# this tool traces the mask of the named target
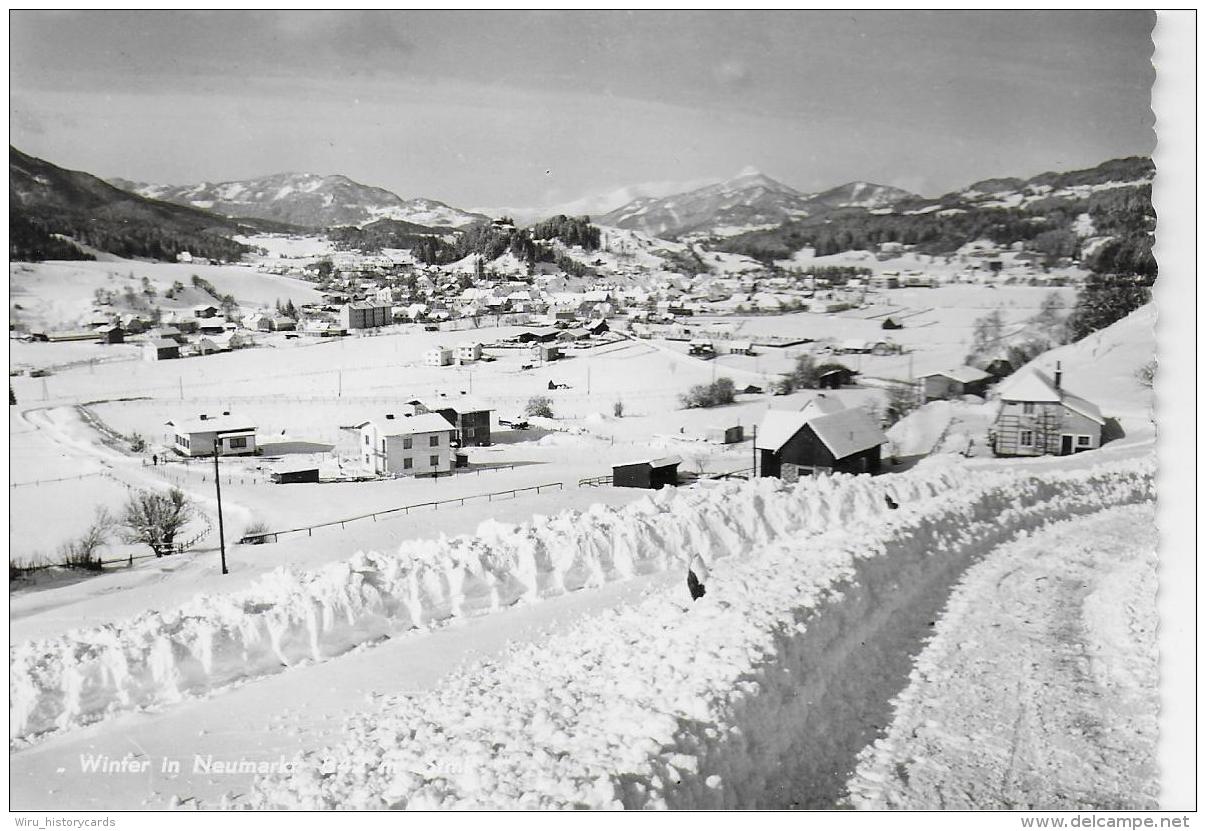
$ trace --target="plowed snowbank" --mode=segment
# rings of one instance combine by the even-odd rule
[[[314,571],[276,570],[243,592],[202,596],[175,610],[151,611],[125,622],[73,631],[65,635],[18,644],[10,651],[10,737],[13,742],[89,723],[117,712],[170,703],[241,680],[278,672],[300,662],[323,660],[383,636],[460,616],[482,614],[522,601],[531,601],[638,575],[680,568],[697,552],[710,559],[746,554],[779,539],[870,520],[885,512],[884,492],[906,503],[961,487],[961,476],[952,468],[935,465],[904,477],[820,478],[790,489],[773,480],[715,483],[692,489],[666,489],[624,508],[596,506],[585,512],[572,511],[515,526],[486,521],[474,536],[407,542],[395,553],[360,552],[349,560]]]
[[[878,705],[865,677],[898,657],[892,637],[916,608],[925,609],[976,558],[1020,532],[1058,519],[1151,498],[1152,470],[1147,461],[1127,461],[1074,471],[971,470],[952,464],[926,464],[905,475],[877,478],[834,476],[783,488],[767,482],[729,486],[661,501],[667,515],[676,515],[674,529],[638,535],[652,543],[660,537],[671,557],[690,549],[741,554],[714,561],[706,598],[693,605],[680,598],[652,597],[636,606],[613,610],[543,643],[517,648],[501,661],[477,666],[419,697],[389,697],[349,725],[346,744],[296,759],[290,772],[259,781],[250,802],[257,807],[327,808],[616,807],[762,807],[831,804],[853,767],[854,754],[870,740],[867,712]],[[887,490],[902,505],[899,511],[886,511],[882,497]]]

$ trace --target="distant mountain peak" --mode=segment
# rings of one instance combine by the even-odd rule
[[[185,185],[142,184],[114,179],[112,184],[143,196],[181,205],[200,208],[228,216],[261,218],[307,227],[361,226],[379,219],[392,219],[429,227],[456,228],[487,220],[483,215],[458,209],[432,199],[421,198],[405,199],[383,188],[361,184],[342,174],[318,174],[310,172],[286,171],[252,179]]]

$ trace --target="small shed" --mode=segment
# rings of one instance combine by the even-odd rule
[[[542,343],[533,348],[533,352],[543,361],[552,361],[561,358],[561,347],[557,345]]]
[[[708,441],[724,444],[735,444],[744,441],[744,432],[742,426],[739,424],[731,426],[715,426],[707,428],[705,435]]]
[[[836,389],[853,384],[856,374],[854,370],[844,367],[833,367],[821,372],[819,376],[819,386],[823,389]]]
[[[746,340],[741,341],[732,341],[729,346],[730,354],[754,355],[753,342]]]
[[[682,462],[679,456],[668,456],[655,459],[637,461],[613,465],[612,482],[615,487],[629,487],[651,489],[660,489],[665,486],[676,486],[678,482],[678,465]]]
[[[143,348],[143,356],[145,360],[152,361],[180,358],[180,345],[176,341],[164,338],[156,338],[145,342]]]
[[[305,462],[296,463],[280,465],[270,473],[271,481],[277,484],[302,483],[319,483],[319,468],[317,464]]]
[[[983,396],[993,379],[989,373],[969,366],[963,366],[928,374],[920,377],[920,382],[922,403],[934,400],[941,400],[963,395],[972,395]]]
[[[124,343],[125,332],[120,325],[110,325],[98,329],[97,332],[99,342],[107,344],[119,344]]]
[[[714,346],[710,340],[700,339],[696,339],[689,342],[689,355],[711,356],[715,354]]]

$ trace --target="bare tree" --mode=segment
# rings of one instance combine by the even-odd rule
[[[125,528],[123,538],[126,542],[147,544],[158,557],[171,553],[178,533],[194,517],[195,509],[192,503],[181,490],[173,488],[166,494],[150,491],[139,491],[131,496],[124,507],[120,522]]]
[[[115,522],[108,509],[99,505],[95,510],[93,523],[81,537],[63,544],[59,548],[62,564],[69,567],[97,571],[101,570],[103,564],[95,552],[106,543],[113,529]]]

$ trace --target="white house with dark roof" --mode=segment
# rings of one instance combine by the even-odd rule
[[[1068,455],[1100,447],[1105,419],[1096,405],[1064,389],[1062,383],[1062,370],[1058,362],[1053,379],[1035,368],[1014,376],[999,390],[1000,406],[992,427],[991,435],[994,454],[1001,456]]]
[[[414,415],[391,413],[356,425],[360,435],[358,454],[365,468],[377,474],[408,475],[425,475],[451,472],[455,462],[452,443],[456,430],[443,415],[433,412]]]

